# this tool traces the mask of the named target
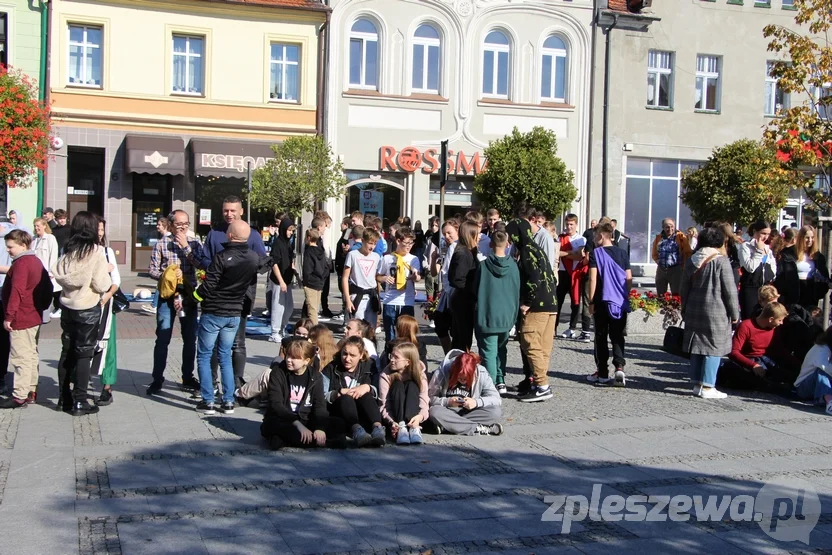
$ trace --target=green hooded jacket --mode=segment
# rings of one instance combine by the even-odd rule
[[[482,333],[502,333],[509,332],[518,318],[519,306],[520,276],[516,262],[510,256],[500,257],[492,254],[479,265],[477,272],[477,299],[476,330]]]

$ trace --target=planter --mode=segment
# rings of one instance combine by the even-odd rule
[[[651,315],[643,310],[639,310],[629,314],[627,322],[627,335],[649,335],[664,336],[667,328],[674,325],[679,325],[681,320],[677,315],[661,313],[655,315]]]

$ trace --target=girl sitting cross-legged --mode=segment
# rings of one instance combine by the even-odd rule
[[[399,445],[422,444],[421,424],[429,417],[428,383],[425,374],[425,366],[420,360],[418,348],[412,343],[401,339],[396,339],[391,344],[389,363],[380,375],[379,386],[379,403],[381,407],[381,414],[385,424],[389,426],[392,436]]]
[[[330,415],[343,419],[358,447],[370,445],[381,446],[385,445],[385,432],[381,422],[381,416],[377,400],[377,391],[371,384],[374,362],[370,360],[362,338],[354,336],[342,340],[339,356],[325,367],[323,371],[325,393]]]

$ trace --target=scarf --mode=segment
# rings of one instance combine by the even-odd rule
[[[410,265],[406,263],[404,257],[396,252],[392,253],[395,258],[397,271],[396,276],[396,290],[405,290],[408,276],[412,269]]]

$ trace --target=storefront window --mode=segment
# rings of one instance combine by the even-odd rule
[[[627,167],[624,222],[624,233],[631,238],[631,262],[635,264],[653,264],[650,251],[653,237],[661,231],[661,221],[669,217],[674,219],[677,229],[683,229],[695,225],[688,208],[679,198],[681,178],[685,171],[695,169],[699,166],[698,162],[671,160],[656,160],[637,158],[628,158]]]
[[[215,176],[196,176],[196,208],[192,227],[197,235],[204,238],[214,225],[218,225],[224,222],[222,211],[223,200],[229,196],[237,196],[242,200],[244,212],[247,207],[246,197],[248,192],[248,187],[244,178],[238,178]],[[244,214],[244,219],[253,227],[259,230],[274,222],[275,210],[263,209],[256,209],[252,207],[251,214]]]
[[[460,212],[465,212],[470,209],[474,209],[481,210],[488,207],[481,207],[479,199],[473,193],[474,176],[456,176],[446,182],[445,211],[442,217],[443,221],[448,219]],[[440,181],[438,175],[432,175],[430,179],[430,209],[429,211],[430,215],[438,215],[440,210]]]
[[[347,214],[357,210],[365,214],[375,214],[385,222],[393,222],[403,214],[403,206],[405,179],[402,175],[378,172],[371,175],[364,172],[355,172],[347,171],[346,176],[348,181],[346,209]]]

